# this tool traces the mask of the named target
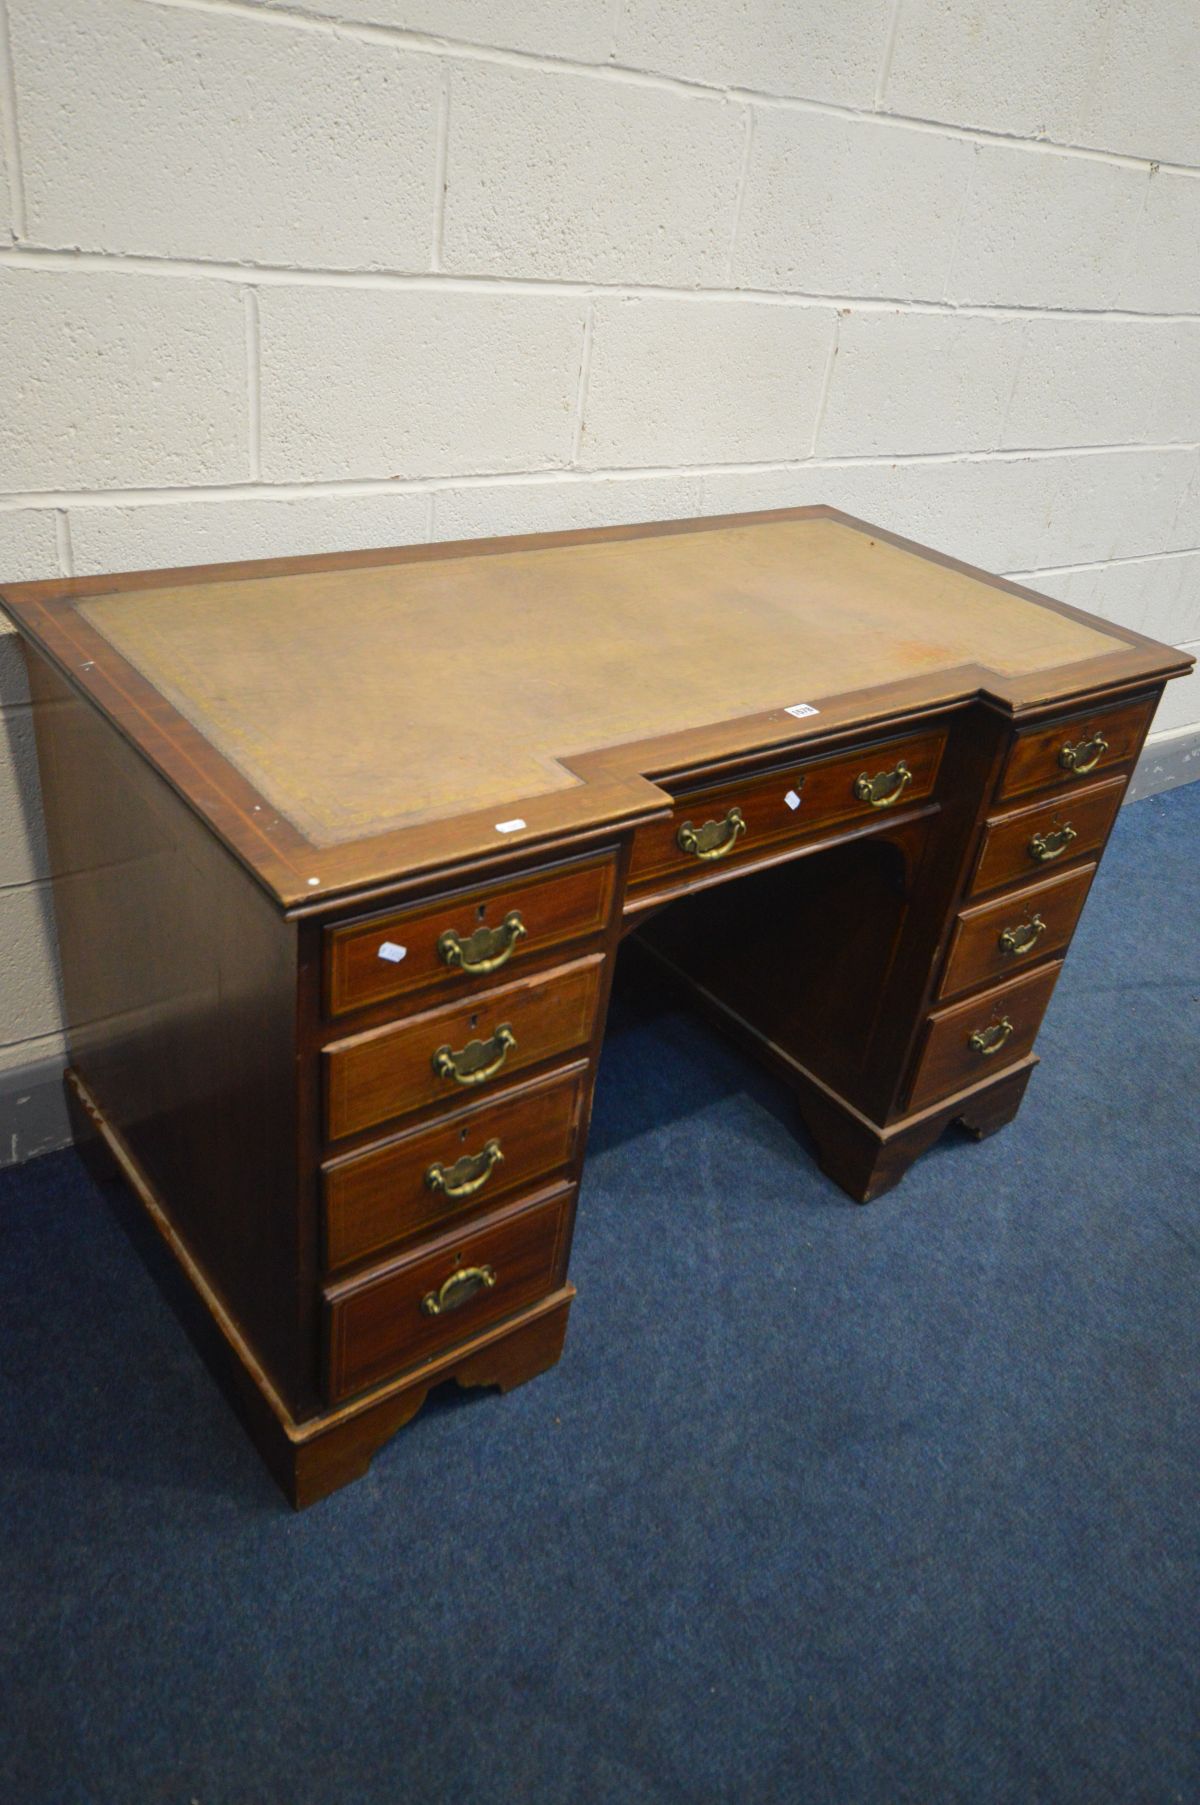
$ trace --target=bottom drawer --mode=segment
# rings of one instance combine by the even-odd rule
[[[399,1373],[547,1294],[557,1282],[560,1248],[571,1196],[570,1187],[561,1187],[500,1215],[482,1219],[477,1225],[360,1279],[325,1290],[327,1330],[327,1395],[333,1403]]]
[[[909,1101],[910,1110],[916,1111],[941,1098],[972,1085],[1026,1056],[1031,1050],[1062,965],[1059,961],[931,1016]]]

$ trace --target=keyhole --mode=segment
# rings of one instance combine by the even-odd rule
[[[477,920],[481,922],[486,918],[486,904],[481,904],[477,906],[476,915]]]
[[[470,1029],[473,1030],[477,1027],[479,1018],[477,1014],[472,1014],[469,1023]]]
[[[464,1128],[460,1130],[460,1144],[465,1142],[468,1137],[468,1130]]]

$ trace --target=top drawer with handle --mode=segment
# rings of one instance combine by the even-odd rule
[[[439,896],[327,929],[324,952],[326,1008],[334,1017],[436,985],[449,992],[469,989],[471,979],[487,978],[509,966],[531,964],[542,955],[600,934],[608,923],[615,887],[615,853],[609,852]]]
[[[629,875],[629,889],[646,890],[693,879],[723,863],[741,865],[835,824],[871,820],[884,811],[928,799],[934,789],[945,743],[945,730],[940,728],[821,758],[812,757],[783,764],[770,771],[677,792],[671,816],[637,829]]]
[[[1094,773],[1106,775],[1134,758],[1158,698],[1145,696],[1135,701],[1101,706],[1094,711],[1026,729],[1016,735],[997,793],[999,798],[1009,798],[1048,788],[1072,787]]]

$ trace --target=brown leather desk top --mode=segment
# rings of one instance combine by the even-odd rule
[[[760,515],[11,587],[3,600],[22,626],[148,756],[285,906],[312,904],[345,890],[656,812],[667,799],[646,777],[763,746],[782,745],[984,693],[1011,712],[1188,666],[1170,649],[822,508]]]

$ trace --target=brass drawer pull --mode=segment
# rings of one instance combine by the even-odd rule
[[[1028,850],[1031,857],[1039,863],[1050,862],[1058,858],[1077,837],[1076,830],[1068,823],[1046,834],[1040,832],[1035,834],[1029,843]]]
[[[997,1023],[993,1023],[982,1029],[975,1030],[969,1037],[969,1044],[972,1049],[984,1056],[991,1056],[998,1052],[1007,1042],[1016,1030],[1008,1015],[1004,1017]]]
[[[872,777],[863,772],[854,783],[854,796],[876,808],[885,808],[895,804],[912,781],[912,773],[906,762],[900,760],[893,770],[878,773]]]
[[[459,1268],[446,1279],[436,1292],[430,1291],[421,1299],[421,1311],[427,1315],[437,1316],[460,1308],[480,1292],[494,1288],[496,1281],[496,1274],[490,1265]]]
[[[1046,924],[1040,914],[1034,913],[1029,922],[1003,930],[999,937],[999,949],[1005,955],[1016,957],[1026,954],[1033,950],[1041,937],[1046,931]]]
[[[1109,743],[1099,731],[1075,743],[1066,742],[1060,750],[1057,761],[1061,767],[1077,775],[1083,775],[1095,768],[1103,755],[1109,748]]]
[[[703,861],[712,861],[726,856],[733,848],[739,836],[747,830],[741,809],[735,806],[730,809],[722,821],[707,821],[697,830],[690,821],[682,824],[677,833],[677,843],[681,850]]]
[[[516,1038],[509,1024],[501,1024],[487,1041],[471,1040],[463,1050],[456,1052],[446,1043],[434,1053],[432,1063],[435,1071],[440,1077],[452,1078],[462,1085],[476,1085],[485,1082],[497,1073],[503,1065],[509,1051],[517,1046]]]
[[[448,1168],[440,1161],[432,1164],[423,1176],[426,1188],[453,1201],[469,1198],[481,1190],[503,1158],[500,1141],[494,1137],[477,1153],[464,1155]]]
[[[480,926],[465,940],[453,929],[445,931],[439,938],[437,945],[438,955],[446,966],[473,975],[489,974],[501,968],[512,955],[517,943],[527,932],[520,913],[514,910],[509,912],[499,926],[492,928]]]

